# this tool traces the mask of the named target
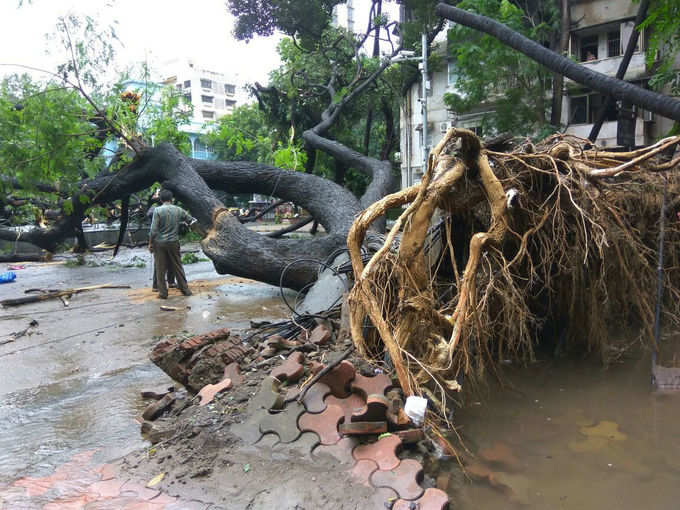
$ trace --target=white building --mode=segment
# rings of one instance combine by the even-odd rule
[[[161,84],[174,86],[183,93],[186,100],[193,105],[193,114],[192,123],[203,125],[204,123],[217,120],[222,116],[232,113],[237,103],[237,87],[235,79],[215,70],[210,70],[207,66],[201,65],[192,59],[178,59],[165,63],[162,68]]]

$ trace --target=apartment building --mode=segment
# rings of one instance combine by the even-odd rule
[[[585,0],[572,0],[570,6],[572,25],[570,36],[569,56],[592,70],[614,77],[617,72],[630,36],[634,29],[634,20],[639,4],[631,1]],[[597,144],[604,147],[638,146],[649,144],[672,128],[672,121],[632,105],[612,103],[606,112],[605,121],[596,140]],[[566,78],[561,124],[567,126],[566,132],[586,139],[604,101],[604,96]],[[624,78],[624,80],[646,88],[651,74],[644,61],[648,34],[643,31],[638,36],[636,47]]]
[[[165,63],[162,67],[162,84],[176,87],[184,96],[188,103],[193,104],[193,114],[192,123],[203,125],[204,123],[217,120],[221,117],[231,113],[237,104],[236,93],[237,86],[235,80],[223,73],[211,70],[192,59],[177,59]]]

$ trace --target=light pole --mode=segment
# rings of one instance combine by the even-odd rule
[[[427,35],[424,31],[421,38],[421,43],[422,49],[421,56],[415,56],[414,51],[405,50],[401,51],[396,57],[392,59],[393,62],[414,61],[418,62],[418,68],[421,73],[422,82],[421,83],[421,95],[420,100],[421,104],[422,126],[422,143],[421,145],[422,153],[421,157],[422,161],[422,173],[425,173],[427,165],[427,160],[429,152],[427,142],[428,133],[427,124],[428,119],[427,112],[427,105],[428,75],[427,62],[428,54]],[[413,185],[413,177],[410,164],[411,155],[409,150],[407,165],[408,165],[407,178],[407,186]]]

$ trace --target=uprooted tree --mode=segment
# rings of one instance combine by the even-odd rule
[[[524,142],[509,153],[490,150],[472,132],[452,129],[430,155],[423,183],[390,195],[392,169],[389,160],[367,156],[333,138],[333,128],[350,104],[375,85],[389,65],[389,59],[375,60],[367,71],[357,53],[355,77],[341,83],[333,71],[315,86],[327,100],[314,125],[301,134],[307,153],[321,152],[343,165],[369,174],[370,182],[360,199],[328,179],[253,162],[193,161],[168,142],[151,148],[106,116],[107,127],[125,141],[132,158],[118,169],[80,182],[72,202],[87,205],[113,202],[159,182],[174,192],[207,232],[201,244],[217,270],[279,285],[284,267],[300,258],[324,260],[344,246],[349,248],[356,282],[349,299],[353,342],[364,356],[381,363],[386,350],[405,393],[427,393],[446,417],[446,395],[459,388],[461,375],[481,374],[498,359],[531,359],[538,332],[548,323],[570,326],[560,349],[575,345],[616,355],[606,340],[622,326],[640,327],[649,339],[656,296],[657,239],[663,189],[675,194],[679,184],[673,172],[679,159],[662,158],[673,152],[680,138],[667,138],[653,146],[626,153],[601,150],[586,141],[557,135],[535,144]],[[487,31],[560,74],[679,121],[680,102],[585,70],[494,22],[441,3],[439,14]],[[215,189],[233,193],[256,192],[291,201],[305,208],[328,232],[314,239],[269,239],[247,229],[219,202]],[[375,254],[366,264],[360,251],[388,208],[407,206]],[[74,227],[71,215],[49,229],[22,233],[22,239],[49,249]],[[282,284],[299,290],[316,279],[319,264],[305,261],[286,273]],[[671,249],[664,276],[670,302],[677,306],[680,286],[677,254]],[[673,223],[665,234],[670,247],[678,244],[680,233]],[[14,240],[17,233],[0,229],[0,238]],[[665,209],[668,218],[678,207],[674,199]],[[292,97],[273,94],[276,100]]]

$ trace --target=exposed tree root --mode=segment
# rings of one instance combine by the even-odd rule
[[[540,334],[565,339],[556,348],[599,352],[607,362],[622,354],[612,344],[612,338],[625,327],[638,328],[645,342],[652,342],[659,209],[664,181],[668,178],[671,192],[679,190],[680,182],[672,171],[677,160],[661,161],[660,154],[674,150],[680,137],[668,138],[650,147],[627,153],[603,151],[578,138],[556,134],[535,146],[529,142],[508,154],[485,150],[473,132],[453,128],[432,152],[421,184],[388,196],[368,207],[356,218],[347,240],[356,282],[349,296],[351,333],[358,352],[379,364],[387,353],[404,393],[428,396],[443,419],[447,416],[447,398],[458,389],[463,375],[474,381],[502,360],[531,361]],[[365,266],[360,251],[370,224],[389,208],[407,206],[379,249]],[[665,270],[667,317],[676,321],[680,294],[680,256],[669,248]],[[666,231],[667,246],[677,246],[680,236],[677,220]]]

